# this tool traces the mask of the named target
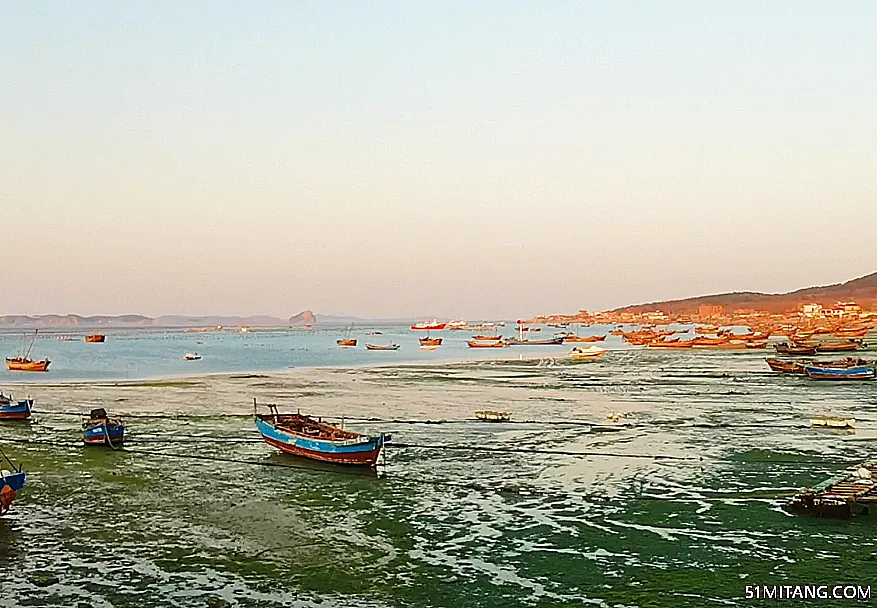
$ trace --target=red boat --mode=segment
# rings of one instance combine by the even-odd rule
[[[357,347],[357,339],[340,339],[335,342],[341,347]]]
[[[501,335],[490,336],[484,335],[473,335],[473,340],[480,341],[497,341],[502,339]]]
[[[96,334],[90,335],[85,337],[85,342],[92,343],[101,343],[105,342],[106,336],[102,334]]]
[[[419,339],[420,346],[441,346],[443,338],[431,338],[428,337]]]
[[[441,323],[436,320],[429,322],[423,322],[412,325],[409,327],[413,330],[423,331],[434,330],[442,330],[446,328],[447,323]]]

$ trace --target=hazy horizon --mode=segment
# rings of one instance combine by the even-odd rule
[[[877,87],[876,4],[854,1],[828,7],[798,2],[653,2],[626,8],[613,2],[553,3],[538,7],[500,3],[399,4],[197,2],[156,6],[125,2],[49,2],[7,5],[0,33],[3,86],[0,99],[0,222],[7,237],[0,314],[272,315],[283,319],[300,312],[369,318],[513,318],[741,291],[778,292],[842,282],[876,271]]]

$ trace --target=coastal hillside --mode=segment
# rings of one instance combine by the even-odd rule
[[[614,312],[624,312],[639,313],[660,310],[668,314],[695,314],[701,305],[722,306],[727,310],[747,309],[778,313],[792,312],[800,308],[802,304],[815,303],[828,307],[840,301],[854,301],[868,309],[877,308],[877,272],[843,283],[805,288],[786,293],[772,294],[753,292],[735,292],[649,303],[619,308]]]
[[[265,327],[278,327],[315,322],[315,315],[308,309],[288,320],[265,315],[237,316],[213,315],[164,315],[156,318],[140,315],[107,315],[85,316],[73,314],[63,315],[52,314],[44,315],[0,315],[0,327],[48,328],[69,329],[81,327],[138,327],[142,326],[163,327],[211,327],[222,326],[231,327],[242,326]]]

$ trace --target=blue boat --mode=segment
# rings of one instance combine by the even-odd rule
[[[23,420],[30,417],[33,404],[33,399],[27,399],[15,401],[11,395],[5,395],[0,392],[0,421],[7,420]]]
[[[269,414],[254,414],[256,426],[266,443],[286,453],[329,463],[375,467],[385,443],[390,441],[391,436],[383,433],[375,436],[368,436],[330,425],[321,420],[300,414],[278,414],[276,407],[271,405]]]
[[[871,364],[851,366],[844,367],[840,366],[835,367],[823,365],[804,365],[804,372],[807,377],[820,380],[869,380],[877,378],[877,365]]]
[[[83,421],[82,426],[84,441],[87,445],[106,445],[113,448],[121,447],[124,441],[125,427],[120,419],[109,417],[104,408],[99,408],[91,411],[89,418]]]
[[[18,492],[25,486],[26,480],[26,475],[20,466],[16,468],[12,462],[3,453],[3,459],[0,459],[0,516],[4,515],[9,509]],[[2,465],[5,461],[10,466],[12,470],[4,470]]]

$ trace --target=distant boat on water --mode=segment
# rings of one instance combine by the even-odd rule
[[[105,342],[106,338],[105,334],[94,334],[85,337],[85,342],[90,343],[101,343]]]
[[[44,372],[48,371],[50,360],[46,359],[35,361],[30,359],[29,355],[34,345],[39,330],[35,330],[34,335],[28,348],[24,355],[12,358],[6,358],[6,362],[8,370],[13,371],[38,372]]]
[[[358,342],[356,338],[350,338],[350,334],[352,329],[352,326],[346,329],[345,338],[336,340],[336,344],[340,347],[345,348],[352,348],[357,346]]]
[[[436,347],[442,345],[443,338],[431,338],[427,336],[427,337],[419,339],[420,347]]]
[[[397,350],[401,347],[397,344],[382,345],[366,344],[366,349],[372,351],[393,351]]]
[[[447,324],[438,321],[434,319],[435,320],[424,322],[418,323],[410,326],[410,329],[420,331],[437,330],[435,331],[444,330]]]
[[[186,353],[184,356],[184,360],[187,361],[192,361],[199,360],[202,358],[200,354],[196,353]]]

